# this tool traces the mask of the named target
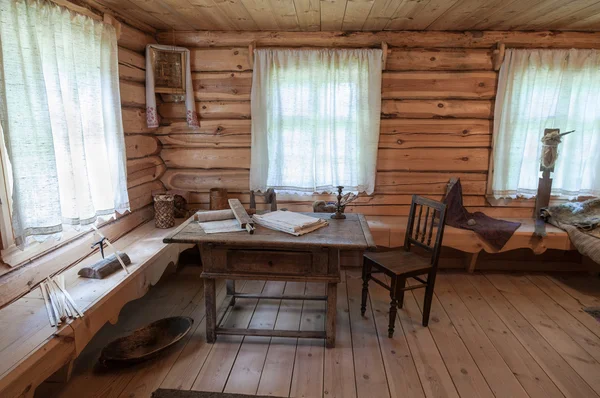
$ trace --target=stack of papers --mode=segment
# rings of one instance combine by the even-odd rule
[[[268,228],[288,233],[293,235],[298,236],[308,233],[328,225],[328,222],[322,219],[288,211],[276,211],[260,215],[256,214],[252,217],[255,222],[260,225]]]

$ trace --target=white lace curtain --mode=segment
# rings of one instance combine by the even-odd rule
[[[126,178],[126,161],[120,102],[116,36],[114,27],[71,12],[50,2],[41,0],[0,0],[0,119],[4,133],[4,142],[11,166],[13,208],[12,222],[17,244],[22,244],[25,237],[32,235],[47,235],[61,232],[64,224],[90,224],[99,216],[122,212],[129,208]]]
[[[336,191],[336,185],[343,185],[346,191],[374,192],[381,105],[381,50],[373,49],[332,50],[258,49],[255,53],[252,90],[252,155],[250,177],[250,189],[263,191],[269,187],[282,191],[306,193]]]
[[[595,50],[538,50],[507,50],[504,63],[500,72],[494,124],[494,150],[492,192],[495,197],[535,196],[537,191],[541,150],[541,139],[545,128],[558,128],[563,132],[573,130],[577,131],[565,137],[559,147],[559,155],[553,178],[552,194],[567,197],[600,196],[600,52]]]

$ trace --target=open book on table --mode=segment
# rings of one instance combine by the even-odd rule
[[[261,215],[255,214],[252,218],[256,223],[264,227],[288,233],[297,236],[303,235],[328,225],[326,220],[288,211],[276,211],[274,212],[266,213]]]

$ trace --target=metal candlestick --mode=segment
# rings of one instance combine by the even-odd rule
[[[344,213],[343,215],[343,207],[341,203],[343,186],[337,186],[338,192],[336,208],[336,212],[335,213],[331,215],[331,219],[345,219],[346,217]]]

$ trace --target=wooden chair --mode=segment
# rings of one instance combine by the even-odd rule
[[[363,265],[363,283],[361,309],[361,315],[365,315],[369,281],[372,280],[390,291],[391,298],[389,319],[388,336],[393,337],[394,327],[398,307],[403,308],[404,291],[420,288],[426,288],[423,310],[423,326],[427,326],[434,291],[434,287],[443,235],[446,213],[446,205],[436,201],[415,195],[413,195],[405,237],[403,251],[394,251],[365,253]],[[431,254],[429,260],[410,251],[412,245],[418,246]],[[389,286],[383,281],[375,278],[371,275],[381,273],[391,278],[391,285]],[[406,286],[406,278],[412,278],[418,281],[419,285]],[[435,229],[435,241],[431,244]],[[428,275],[426,280],[421,278],[424,274]],[[418,217],[415,223],[417,213]]]
[[[270,211],[277,211],[278,209],[276,196],[276,192],[273,188],[269,188],[263,193],[259,193],[252,190],[250,192],[250,205],[248,211],[247,211],[249,215],[257,214],[256,203],[256,195],[260,196],[264,196],[266,204],[270,204]],[[265,211],[258,211],[258,214],[260,214]]]

